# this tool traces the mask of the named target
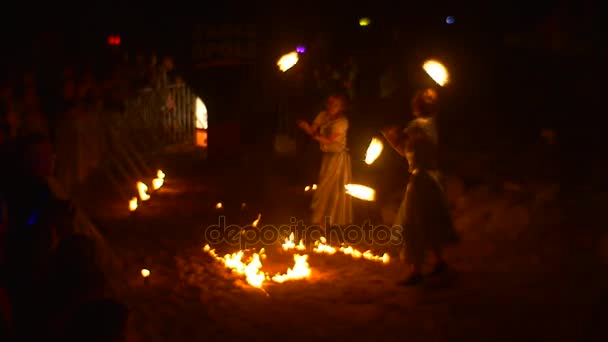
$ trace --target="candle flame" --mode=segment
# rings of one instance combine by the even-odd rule
[[[138,207],[138,202],[137,197],[133,197],[129,202],[129,210],[131,211],[135,211]]]
[[[216,205],[216,209],[221,209],[223,206],[221,202],[218,202]]]
[[[157,178],[163,179],[165,178],[165,174],[162,170],[158,170],[157,173]]]
[[[371,142],[367,150],[365,158],[365,163],[369,165],[371,165],[380,155],[383,149],[383,144],[381,140],[375,137],[373,137]]]
[[[154,178],[152,182],[153,189],[156,190],[160,189],[162,186],[164,182],[164,178]]]
[[[149,277],[151,272],[147,269],[145,269],[145,268],[141,270],[141,273],[142,277],[146,278]]]
[[[150,199],[150,197],[147,193],[148,189],[147,185],[146,185],[142,182],[137,182],[137,187],[139,194],[139,196],[142,201],[146,201]]]

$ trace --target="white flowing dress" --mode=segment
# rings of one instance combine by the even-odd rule
[[[330,144],[320,144],[320,148],[323,154],[319,176],[319,181],[317,189],[314,195],[311,207],[312,211],[312,223],[317,224],[346,225],[352,223],[352,199],[346,192],[345,185],[351,183],[352,175],[351,158],[346,145],[349,122],[345,117],[340,117],[336,119],[329,119],[325,112],[321,112],[316,118],[314,122],[320,129],[321,136],[328,137],[337,133],[337,138]]]

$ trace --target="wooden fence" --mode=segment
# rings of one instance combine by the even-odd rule
[[[96,171],[101,171],[111,182],[115,189],[125,198],[132,195],[124,190],[124,185],[139,179],[149,178],[155,174],[156,170],[150,163],[150,157],[171,144],[195,144],[195,96],[186,85],[174,85],[161,89],[145,89],[139,92],[137,96],[127,101],[123,111],[111,111],[103,110],[90,113],[85,117],[77,119],[66,119],[58,122],[56,147],[57,161],[56,176],[71,194]]]

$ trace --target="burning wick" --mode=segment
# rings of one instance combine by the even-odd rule
[[[143,182],[139,182],[137,183],[137,187],[139,194],[139,196],[142,201],[146,201],[150,199],[150,197],[147,193],[148,189],[147,184],[146,186]]]
[[[132,212],[136,210],[138,206],[138,202],[137,197],[133,197],[129,202],[129,210]]]
[[[218,202],[215,207],[217,208],[215,209],[221,209],[223,206],[221,202]]]

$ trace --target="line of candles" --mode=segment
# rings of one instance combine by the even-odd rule
[[[138,181],[136,185],[138,192],[139,200],[144,201],[149,200],[151,196],[147,193],[148,191],[148,187],[144,182]],[[162,170],[158,170],[156,177],[152,181],[152,186],[153,190],[157,190],[161,188],[164,184],[165,174]],[[134,196],[129,202],[129,211],[134,212],[138,207],[138,197]]]

